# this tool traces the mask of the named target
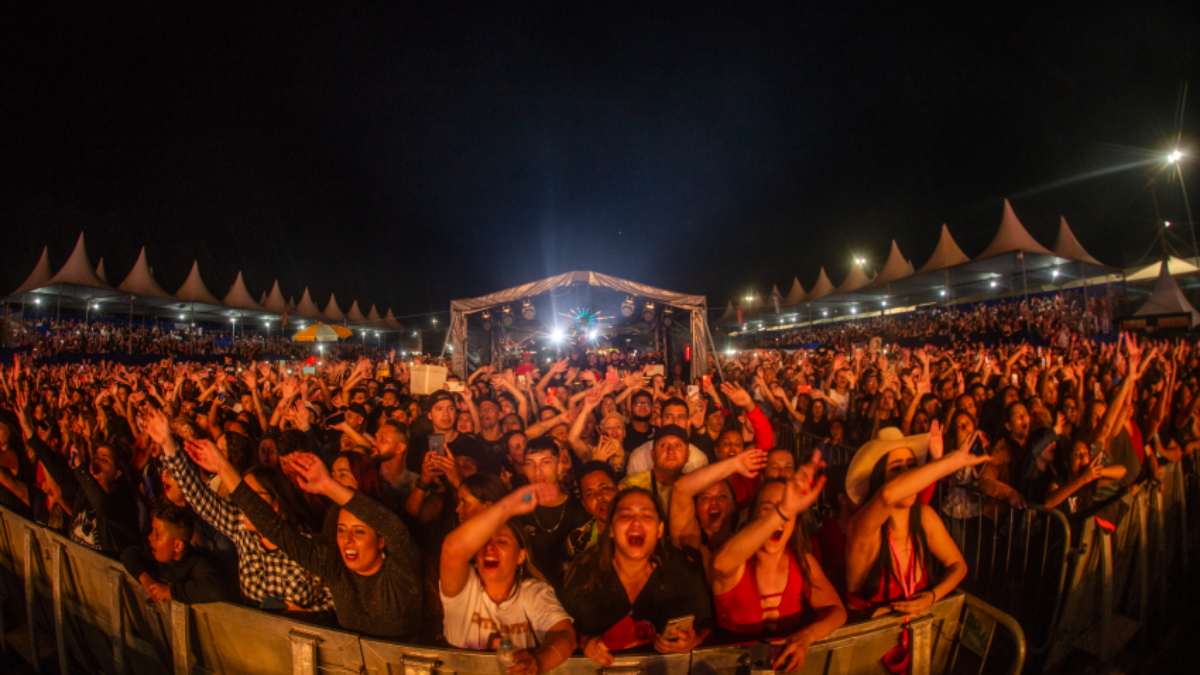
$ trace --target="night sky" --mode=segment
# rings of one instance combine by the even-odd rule
[[[911,8],[892,14],[849,8],[793,8],[790,14],[626,14],[619,11],[482,15],[442,2],[427,10],[352,3],[350,8],[260,10],[247,3],[231,15],[85,15],[66,2],[35,15],[7,16],[0,46],[6,177],[0,184],[0,221],[5,232],[0,293],[16,287],[46,243],[57,268],[82,227],[94,260],[104,255],[111,282],[119,283],[144,242],[160,283],[174,291],[194,256],[218,296],[241,268],[255,297],[277,276],[288,296],[307,284],[320,304],[335,290],[344,310],[353,298],[404,314],[445,309],[450,298],[470,296],[569,269],[593,269],[706,296],[717,307],[750,288],[788,287],[793,276],[810,286],[823,263],[838,284],[856,252],[880,264],[891,238],[919,266],[934,247],[938,225],[946,221],[968,254],[978,253],[993,233],[1005,195],[1034,235],[1050,246],[1061,212],[1094,255],[1115,265],[1137,262],[1151,245],[1157,218],[1185,221],[1179,186],[1146,161],[1166,151],[1182,128],[1184,146],[1193,148],[1190,200],[1200,209],[1200,143],[1196,143],[1200,83],[1193,81],[1187,114],[1177,116],[1180,84],[1196,75],[1200,27],[1193,2],[1168,10],[1125,8],[1116,13],[970,7],[961,17]]]

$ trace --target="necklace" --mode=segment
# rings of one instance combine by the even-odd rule
[[[550,534],[554,533],[561,525],[564,519],[566,510],[566,501],[561,506],[559,516],[553,528],[548,528],[542,523],[538,514],[538,509],[535,509],[532,514],[535,522],[538,528]],[[553,507],[545,507],[549,509]]]

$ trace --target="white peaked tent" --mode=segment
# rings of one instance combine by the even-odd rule
[[[919,273],[933,272],[967,263],[969,259],[953,238],[946,224],[942,224],[938,241],[931,256],[919,270]]]
[[[892,240],[888,256],[884,264],[871,284],[871,288],[879,288],[912,275],[912,266],[901,253],[895,240]]]
[[[132,268],[118,288],[123,291],[130,294],[145,297],[169,300],[173,299],[153,277],[148,261],[145,247],[142,247]]]
[[[1065,216],[1060,216],[1059,229],[1053,252],[1058,257],[1077,262],[1098,266],[1104,266],[1097,259],[1087,252],[1075,236],[1069,226]]]
[[[17,289],[13,291],[12,295],[14,296],[29,292],[45,286],[49,284],[52,277],[52,272],[49,261],[48,254],[48,246],[44,246],[40,256],[32,271]]]
[[[287,308],[292,311],[295,311],[297,307],[297,304],[293,296],[289,296],[287,303]]]
[[[784,306],[791,307],[798,305],[805,301],[808,296],[798,279],[794,277],[793,282],[788,293],[783,302]]]
[[[197,303],[215,306],[221,306],[220,302],[206,287],[201,277],[197,261],[193,261],[193,264],[186,279],[176,292],[175,297],[179,300],[190,303]]]
[[[230,288],[223,299],[222,304],[231,308],[258,312],[262,311],[262,307],[255,301],[245,285],[242,272],[238,271]]]
[[[267,295],[267,291],[263,290],[259,297],[258,302],[259,305],[264,305],[266,301]]]
[[[808,294],[808,300],[813,301],[819,300],[832,293],[834,288],[823,266],[819,270],[818,276],[812,288]]]
[[[281,315],[287,312],[289,308],[282,294],[278,281],[275,280],[270,290],[262,303],[264,309],[274,314]]]
[[[729,301],[724,311],[719,318],[717,323],[733,323],[736,319],[736,313],[732,301]]]
[[[1168,261],[1162,261],[1159,265],[1159,272],[1151,295],[1141,307],[1134,312],[1134,316],[1142,317],[1183,314],[1189,316],[1189,327],[1195,327],[1200,321],[1200,314],[1187,299],[1169,271]]]
[[[366,323],[366,318],[362,313],[359,307],[357,300],[354,300],[346,314],[346,319],[351,322],[358,324]]]
[[[98,262],[96,269],[96,275],[106,286],[110,285],[107,276],[104,257],[101,257]]]
[[[309,319],[321,319],[322,315],[320,311],[312,300],[309,289],[305,287],[299,302],[294,305],[295,313],[300,316]]]
[[[1137,282],[1157,279],[1160,275],[1161,262],[1155,262],[1127,272],[1124,279],[1128,282]],[[1200,268],[1192,263],[1181,258],[1172,256],[1167,259],[1168,272],[1172,277],[1196,273]]]
[[[1017,217],[1008,199],[1003,199],[1002,218],[998,229],[990,244],[974,260],[981,260],[1005,254],[1018,252],[1048,256],[1055,255],[1034,239]]]
[[[398,330],[403,327],[394,315],[391,309],[389,308],[384,316],[383,323],[387,328],[394,330]]]
[[[368,310],[367,317],[368,321],[374,324],[379,324],[383,321],[375,305],[373,303]]]
[[[73,250],[65,263],[52,278],[48,281],[47,286],[77,286],[98,289],[109,289],[108,285],[97,276],[90,262],[86,249],[84,234],[81,232]]]
[[[842,283],[835,291],[840,294],[853,292],[868,286],[872,280],[868,278],[860,265],[851,265],[851,269]]]
[[[771,306],[774,312],[779,313],[782,305],[783,296],[777,285],[773,285],[771,289],[770,296]]]
[[[337,304],[335,293],[331,293],[330,297],[322,314],[326,320],[340,322],[345,321],[346,317],[344,313]]]

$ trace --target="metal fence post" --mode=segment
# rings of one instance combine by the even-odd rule
[[[914,620],[908,624],[911,632],[911,675],[929,675],[931,670],[933,645],[932,635],[933,617],[928,615]]]
[[[191,654],[190,631],[190,621],[189,606],[174,600],[170,604],[170,643],[173,665],[173,671],[175,675],[188,675],[190,671]]]
[[[26,617],[31,656],[35,670],[41,672],[36,630],[35,609],[36,591],[34,583],[34,563],[33,559],[35,534],[32,527],[26,525],[24,529],[23,544],[23,559],[24,587],[26,606]]]
[[[1101,561],[1100,596],[1100,635],[1099,650],[1101,660],[1106,661],[1110,658],[1114,605],[1113,535],[1103,528],[1095,528],[1100,535],[1099,540]]]
[[[125,653],[124,607],[122,590],[123,572],[116,568],[109,568],[109,579],[110,605],[112,613],[110,617],[110,632],[112,640],[112,655],[114,668],[117,673],[122,674],[126,672]]]
[[[318,640],[316,636],[299,631],[293,630],[289,633],[289,640],[291,649],[292,675],[317,675],[317,660],[316,653]]]
[[[64,568],[65,546],[59,542],[54,542],[52,550],[52,564],[51,581],[54,623],[56,644],[60,675],[64,675],[69,672],[69,660],[66,646],[64,606],[62,591]]]

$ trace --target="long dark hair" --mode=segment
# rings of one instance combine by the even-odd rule
[[[611,574],[615,574],[613,560],[615,549],[612,526],[619,504],[627,497],[637,494],[646,496],[654,506],[660,524],[666,523],[666,518],[658,501],[650,491],[639,487],[626,487],[618,492],[612,500],[605,532],[596,545],[585,550],[570,566],[567,573],[564,586],[568,588],[578,586],[591,590],[599,589],[601,585]],[[666,534],[657,541],[653,561],[660,563],[666,554],[665,544]]]
[[[883,579],[889,584],[900,572],[893,567],[888,534],[891,524],[890,518],[881,525],[879,533],[880,547],[875,564],[868,573],[862,593],[866,597],[872,597]],[[915,557],[919,564],[926,569],[927,545],[926,537],[921,522],[921,502],[917,498],[910,508],[909,519],[909,533]],[[886,455],[878,460],[872,471],[869,482],[869,499],[881,489],[886,481],[887,459]]]

